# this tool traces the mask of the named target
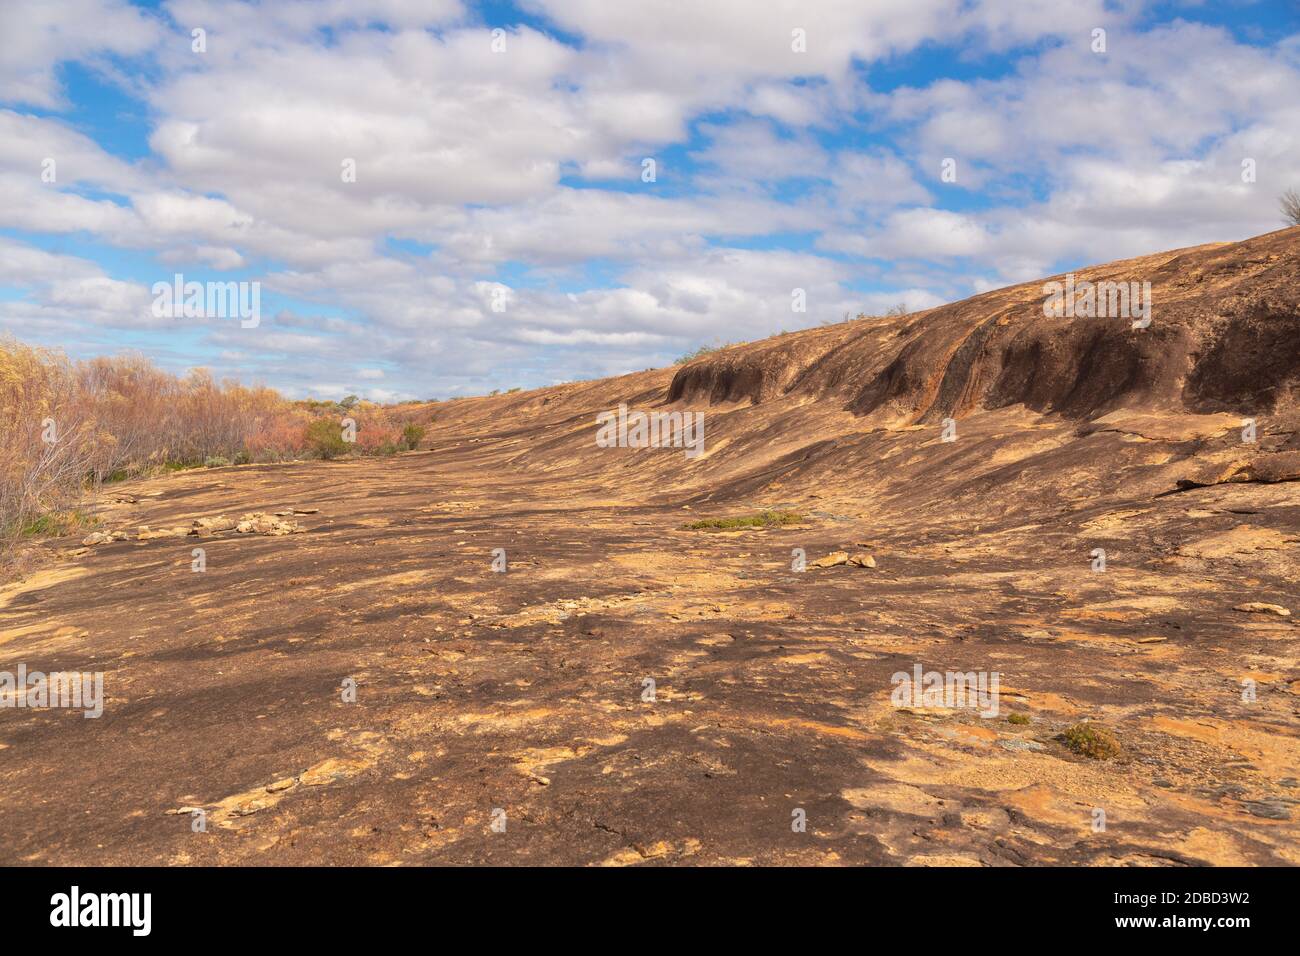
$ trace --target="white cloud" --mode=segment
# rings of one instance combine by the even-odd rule
[[[92,238],[155,262],[163,279],[175,269],[249,270],[270,294],[297,300],[254,331],[219,326],[203,333],[232,373],[300,388],[378,380],[396,392],[481,391],[509,372],[537,383],[649,366],[704,341],[746,339],[904,302],[914,310],[1005,281],[1036,278],[1062,260],[1096,261],[1213,239],[1236,238],[1277,226],[1276,194],[1300,181],[1300,45],[1245,47],[1224,30],[1183,22],[1140,30],[1136,2],[1020,0],[773,0],[646,5],[587,0],[529,0],[528,7],[584,41],[577,46],[530,27],[511,27],[498,54],[477,9],[451,0],[376,0],[266,3],[172,0],[156,15],[107,0],[69,0],[56,17],[44,3],[10,3],[0,44],[0,93],[9,104],[57,105],[57,64],[90,61],[148,103],[153,155],[137,162],[118,158],[66,121],[0,109],[0,227],[36,234]],[[0,303],[0,324],[56,336],[80,327],[150,328],[139,302],[148,285],[116,278],[91,261],[0,241],[0,281],[22,293]],[[936,81],[916,88],[870,89],[862,66],[889,63],[927,43],[973,59],[990,50],[1013,51],[1010,68],[992,79]],[[814,237],[811,251],[754,248],[776,234]],[[504,314],[492,311],[492,292],[506,275],[511,285]],[[118,71],[112,57],[148,57],[148,72]],[[659,160],[659,182],[640,183],[641,157]],[[1108,53],[1090,52],[1091,28],[1108,28]],[[957,158],[958,182],[939,182],[939,161]],[[207,53],[190,52],[189,29],[208,30]],[[790,312],[792,288],[806,289],[809,312]],[[1258,182],[1241,182],[1241,159],[1255,159]],[[57,182],[40,180],[44,158],[58,160]],[[794,29],[806,30],[807,52],[790,49]],[[356,182],[341,177],[344,160],[356,161]]]
[[[867,256],[886,258],[942,258],[980,255],[990,247],[991,235],[974,217],[941,209],[913,208],[891,213],[882,228],[873,234],[858,235],[845,233],[829,234],[823,243],[824,248]]]
[[[143,53],[159,40],[162,32],[157,23],[124,0],[6,0],[2,13],[4,26],[0,31],[0,101],[50,108],[60,105],[63,99],[56,75],[56,68],[65,61],[91,59],[107,54],[130,56]]]
[[[152,316],[153,295],[142,285],[109,277],[98,264],[86,259],[50,252],[20,241],[0,237],[0,283],[25,290],[28,294],[22,298],[0,302],[0,325],[21,337],[34,330],[62,330],[94,325],[118,328],[163,328],[172,321]]]
[[[840,152],[835,159],[835,168],[831,178],[835,186],[837,202],[848,207],[886,207],[929,202],[932,194],[917,182],[909,165],[893,153],[880,150],[869,153]]]

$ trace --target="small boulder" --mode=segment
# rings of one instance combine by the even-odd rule
[[[188,534],[204,537],[217,533],[236,529],[237,521],[223,515],[214,517],[196,519],[192,524]]]
[[[137,540],[143,541],[161,538],[181,537],[187,535],[188,529],[183,527],[153,530],[148,526],[140,526],[136,535]]]
[[[876,568],[876,563],[874,557],[869,554],[855,554],[849,558],[847,563],[853,566],[865,568]]]
[[[242,515],[234,530],[242,534],[252,533],[273,536],[302,532],[303,528],[295,523],[267,513],[259,512]]]
[[[850,559],[846,551],[835,551],[811,563],[811,567],[822,568],[828,568],[840,565],[846,565]]]
[[[998,741],[998,745],[1005,749],[1013,751],[1041,751],[1045,749],[1044,745],[1038,741],[1015,738],[1005,738]]]
[[[1300,450],[1291,450],[1262,455],[1243,469],[1243,475],[1249,480],[1266,483],[1273,483],[1300,480]]]
[[[93,532],[82,540],[82,546],[92,546],[102,544],[110,543],[114,541],[126,540],[128,536],[123,532],[118,531],[116,532]]]
[[[1289,820],[1291,816],[1291,810],[1285,803],[1277,800],[1250,800],[1242,802],[1242,808],[1249,814],[1266,819],[1277,820]]]
[[[1284,617],[1291,617],[1291,611],[1283,606],[1268,603],[1256,602],[1249,602],[1236,606],[1234,609],[1241,612],[1271,614]]]

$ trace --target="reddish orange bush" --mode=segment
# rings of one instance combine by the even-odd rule
[[[401,429],[391,418],[384,407],[366,402],[361,402],[352,408],[348,413],[357,422],[356,445],[361,452],[366,454],[389,453],[396,451],[401,439]]]
[[[278,461],[302,456],[309,451],[308,426],[315,420],[328,420],[341,429],[344,417],[356,422],[356,441],[344,453],[390,453],[399,447],[405,416],[396,417],[385,407],[361,401],[346,409],[331,402],[291,402],[270,388],[245,386],[233,381],[216,382],[207,370],[195,369],[182,378],[168,374],[138,355],[73,362],[57,351],[30,348],[10,338],[0,338],[0,543],[32,529],[34,519],[71,508],[102,483],[165,466],[197,466],[209,462]]]

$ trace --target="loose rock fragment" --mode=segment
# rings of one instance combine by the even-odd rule
[[[1284,802],[1276,800],[1252,800],[1243,802],[1242,807],[1249,814],[1266,819],[1279,820],[1289,820],[1291,816],[1291,810]]]
[[[204,537],[220,532],[234,530],[237,525],[237,521],[223,515],[214,517],[196,519],[192,524],[189,534]]]
[[[242,801],[229,808],[229,815],[233,817],[239,817],[248,816],[270,807],[275,803],[253,797]]]
[[[1251,482],[1276,483],[1300,479],[1300,451],[1292,450],[1259,455],[1251,460],[1241,456],[1222,462],[1201,463],[1193,474],[1177,480],[1177,487],[1184,490],[1218,484]]]
[[[1262,455],[1243,469],[1241,473],[1244,480],[1266,483],[1273,483],[1300,480],[1300,450],[1291,450]]]
[[[136,540],[143,541],[161,538],[180,537],[190,533],[188,528],[180,527],[154,530],[147,526],[140,526],[136,535]]]
[[[93,532],[82,540],[83,546],[91,546],[108,543],[115,541],[125,540],[129,537],[125,532],[117,531],[112,532]]]
[[[1275,604],[1256,602],[1249,602],[1236,606],[1234,609],[1241,612],[1271,614],[1284,617],[1291,617],[1291,611],[1285,607]]]
[[[293,522],[262,512],[256,512],[243,515],[235,527],[236,533],[253,533],[265,535],[276,536],[302,532],[304,528]]]
[[[847,552],[843,551],[835,551],[811,563],[811,567],[822,568],[827,568],[847,564],[849,559]]]
[[[358,762],[335,758],[327,758],[310,767],[297,778],[299,783],[305,786],[317,786],[324,785],[354,776],[363,769]]]
[[[1040,751],[1045,749],[1044,745],[1037,741],[1014,738],[1001,739],[997,742],[1002,748],[1013,751]]]

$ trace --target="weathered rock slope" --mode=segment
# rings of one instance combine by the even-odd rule
[[[0,592],[0,669],[103,671],[104,716],[0,707],[0,863],[855,863],[925,865],[1300,864],[1300,402],[1300,228],[1235,243],[1199,247],[1080,270],[1077,279],[1151,282],[1152,321],[1044,317],[1041,281],[904,317],[847,322],[726,349],[677,368],[436,406],[427,449],[397,457],[216,469],[119,486],[100,506],[106,541],[52,543],[45,569]],[[705,414],[705,451],[596,447],[596,415],[618,407]],[[1000,675],[999,712],[897,703],[894,676],[922,670]],[[751,515],[769,508],[801,516],[766,529],[686,530],[693,519]],[[1084,721],[1109,729],[1121,750],[1105,760],[1087,756],[1066,731]],[[259,518],[239,534],[230,515]],[[298,533],[272,534],[277,514]]]

